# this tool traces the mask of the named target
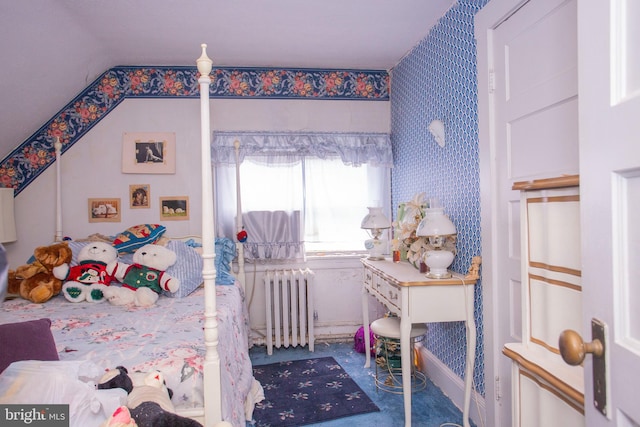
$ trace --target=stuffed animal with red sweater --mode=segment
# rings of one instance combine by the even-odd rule
[[[175,252],[161,245],[147,244],[135,251],[133,257],[133,264],[114,261],[107,265],[107,273],[112,275],[122,283],[121,287],[110,286],[105,291],[106,300],[115,305],[123,305],[134,304],[138,306],[150,306],[156,303],[161,291],[176,292],[180,286],[180,281],[164,271],[175,263],[177,257]]]
[[[117,260],[118,254],[116,249],[111,244],[100,241],[90,242],[79,251],[77,258],[79,264],[72,266],[68,263],[63,264],[54,268],[53,273],[55,277],[63,281],[62,292],[65,298],[71,302],[81,302],[85,301],[97,303],[105,301],[104,289],[112,283],[113,276],[107,272],[106,268],[109,263]]]

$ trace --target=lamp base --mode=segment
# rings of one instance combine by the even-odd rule
[[[437,279],[445,279],[450,278],[452,277],[451,273],[446,270],[443,271],[445,272],[439,271],[433,271],[435,270],[433,269],[426,273],[426,277],[428,278]],[[436,270],[438,270],[439,269],[434,269]]]
[[[369,255],[368,260],[383,260],[386,258],[383,254],[385,246],[382,240],[380,240],[377,236],[372,239],[365,241],[365,248],[369,250]]]
[[[426,252],[424,259],[425,264],[429,267],[429,271],[426,275],[426,277],[436,279],[444,279],[452,277],[448,269],[454,259],[454,255],[452,252],[444,250],[432,250]]]

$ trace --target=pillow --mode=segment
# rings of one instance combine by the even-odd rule
[[[75,266],[78,265],[78,255],[84,246],[91,242],[85,241],[68,241],[68,246],[71,248],[72,252],[72,259],[70,263],[71,266]]]
[[[50,329],[51,324],[51,320],[47,318],[42,319],[15,323],[4,324],[0,325],[0,342],[3,344],[0,347],[0,372],[4,371],[12,362],[27,360],[55,361],[59,360],[53,336]]]
[[[163,290],[162,293],[165,296],[179,298],[186,297],[198,288],[203,282],[202,274],[203,262],[201,255],[194,249],[181,240],[171,240],[167,243],[166,247],[176,253],[176,262],[166,270],[166,273],[176,278],[180,281],[180,287],[174,294]]]
[[[162,236],[166,229],[166,227],[158,224],[140,224],[127,229],[114,238],[113,244],[119,253],[133,253],[137,249],[145,245],[154,243]]]
[[[180,287],[177,292],[173,293],[162,291],[163,296],[178,298],[186,297],[197,289],[203,282],[202,272],[203,266],[203,262],[201,254],[194,248],[194,244],[188,241],[186,242],[179,240],[169,240],[166,246],[176,253],[176,262],[165,271],[170,275],[180,280]],[[233,285],[235,282],[235,278],[231,273],[231,261],[236,257],[236,252],[235,243],[227,238],[216,238],[215,243],[215,251],[216,285]],[[122,258],[124,262],[127,262],[127,256]]]

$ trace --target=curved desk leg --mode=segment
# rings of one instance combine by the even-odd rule
[[[467,321],[465,322],[466,326],[466,340],[467,350],[466,355],[465,378],[464,403],[463,414],[463,427],[470,427],[469,419],[469,415],[473,377],[473,373],[475,360],[476,338],[476,327],[474,317],[474,299],[470,297],[470,301],[467,301]],[[473,296],[473,287],[471,287],[470,291]],[[464,298],[468,298],[466,294]]]
[[[363,325],[364,329],[365,349],[365,368],[370,368],[370,351],[372,343],[370,341],[369,318],[368,294],[367,290],[364,285],[362,288],[362,305]]]
[[[401,316],[400,334],[401,352],[401,365],[404,403],[405,423],[405,427],[411,427],[412,388],[411,383],[411,366],[413,359],[411,352],[411,347],[410,336],[412,324],[410,319],[406,316]]]

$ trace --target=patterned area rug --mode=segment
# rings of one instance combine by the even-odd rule
[[[257,427],[272,427],[301,426],[335,419],[348,416],[379,411],[377,407],[336,361],[333,357],[318,358],[294,361],[289,361],[253,367],[254,376],[263,386],[265,399],[255,407],[254,416]]]

